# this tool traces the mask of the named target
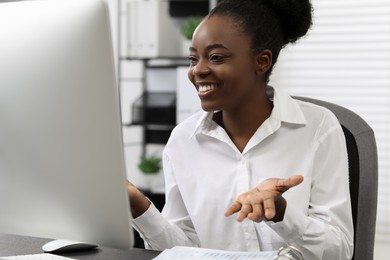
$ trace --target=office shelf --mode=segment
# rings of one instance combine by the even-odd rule
[[[141,97],[136,100],[133,104],[132,110],[133,112],[132,116],[133,124],[152,125],[176,125],[176,93],[167,93],[145,92]]]
[[[176,18],[180,17],[199,16],[206,16],[209,10],[209,1],[207,0],[170,0],[169,9],[169,13],[171,17],[175,17]]]
[[[144,132],[144,144],[150,143],[159,144],[165,144],[168,140],[170,134],[176,123],[176,93],[167,93],[145,92],[142,96],[135,101],[132,106],[132,125],[142,125]]]

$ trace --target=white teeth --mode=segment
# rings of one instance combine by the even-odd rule
[[[205,85],[199,86],[198,91],[198,93],[202,93],[216,88],[216,85],[212,84],[208,84],[210,85]]]

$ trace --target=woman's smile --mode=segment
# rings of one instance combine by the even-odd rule
[[[213,83],[198,83],[197,85],[198,93],[199,97],[204,96],[208,94],[217,88],[217,84]]]

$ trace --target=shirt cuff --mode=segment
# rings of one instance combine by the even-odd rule
[[[162,216],[160,212],[155,206],[152,202],[148,209],[140,216],[132,220],[132,226],[141,234],[145,237],[153,237],[163,232],[169,224],[166,219]]]
[[[291,205],[287,204],[287,205],[283,220],[279,222],[268,221],[264,222],[271,228],[280,236],[284,239],[286,243],[292,243],[299,238],[301,238],[309,223],[308,217],[300,211]]]

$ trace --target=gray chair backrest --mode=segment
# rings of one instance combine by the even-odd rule
[[[377,208],[378,176],[378,162],[376,141],[373,130],[364,119],[352,111],[339,105],[324,101],[305,97],[293,97],[297,99],[316,104],[325,107],[334,113],[338,119],[343,129],[346,140],[348,155],[350,190],[354,229],[354,260],[372,260],[374,253],[375,232]]]

